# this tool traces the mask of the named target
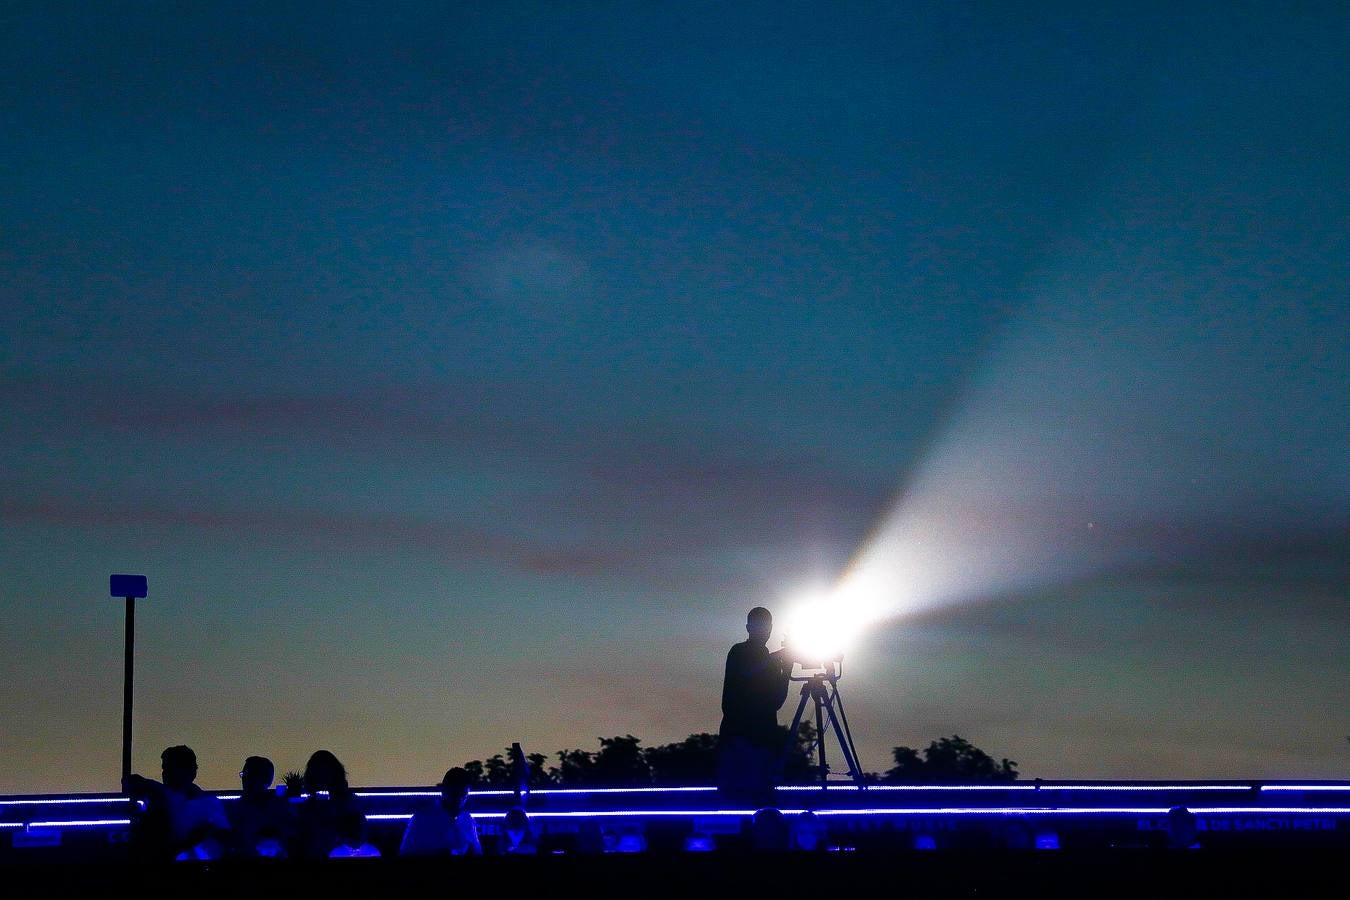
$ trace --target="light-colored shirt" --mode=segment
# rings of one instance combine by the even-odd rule
[[[405,831],[400,849],[400,856],[457,855],[481,855],[482,851],[475,824],[471,815],[466,810],[453,817],[440,805],[414,813]]]
[[[284,852],[284,848],[296,832],[296,817],[287,800],[268,790],[267,794],[256,797],[244,796],[230,805],[227,810],[232,829],[231,840],[236,853],[247,856],[276,856],[279,850]]]
[[[230,831],[230,823],[226,815],[222,801],[214,795],[198,790],[186,794],[170,789],[164,789],[163,796],[167,807],[170,831],[175,841],[185,841],[197,828],[208,824],[225,832]]]

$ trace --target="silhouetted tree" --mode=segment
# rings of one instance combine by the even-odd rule
[[[561,750],[556,754],[560,763],[552,772],[555,782],[564,787],[598,786],[594,780],[595,762],[595,754],[579,749]]]
[[[638,737],[630,735],[599,739],[601,748],[594,758],[593,778],[597,784],[624,786],[638,786],[651,784],[651,771]]]
[[[473,760],[465,763],[462,767],[468,774],[471,780],[471,786],[477,787],[485,784],[484,771],[484,765],[482,761],[478,760]]]
[[[818,777],[814,752],[817,735],[814,723],[804,719],[800,724],[796,737],[788,751],[783,766],[781,782],[785,784],[800,784],[814,782]],[[845,767],[842,755],[836,751],[831,764],[833,771],[844,771]],[[783,741],[786,745],[789,732],[788,726],[779,726]],[[827,762],[831,758],[827,752]]]
[[[557,766],[549,766],[549,756],[529,753],[531,787],[621,787],[651,785],[671,786],[710,785],[716,781],[718,740],[715,734],[699,733],[673,743],[643,749],[640,739],[631,734],[599,739],[599,751],[568,749],[556,752]],[[1005,758],[997,761],[958,735],[931,742],[922,753],[906,746],[892,748],[894,766],[882,775],[865,773],[865,780],[898,783],[1008,782],[1018,779],[1017,763]],[[816,778],[814,722],[803,721],[783,763],[782,784],[812,783]],[[496,754],[484,761],[474,760],[464,765],[476,787],[509,788],[515,784],[507,755]],[[845,771],[842,756],[832,744],[828,756],[835,776]],[[779,727],[785,745],[788,739],[788,727]]]
[[[648,748],[643,752],[655,784],[663,786],[686,786],[709,785],[716,783],[718,735],[706,733],[690,734],[684,741]]]
[[[882,780],[892,783],[951,783],[967,781],[1003,783],[1017,780],[1016,762],[1004,758],[997,762],[984,751],[957,735],[931,742],[921,758],[918,752],[911,748],[902,746],[893,748],[892,754],[895,765],[885,773]]]
[[[486,784],[496,789],[514,787],[510,761],[499,752],[488,758],[484,764],[484,775]]]
[[[462,766],[469,774],[472,786],[480,788],[507,789],[515,787],[515,781],[511,766],[508,749],[505,753],[494,754],[485,761],[475,760],[466,763]],[[530,764],[530,787],[550,786],[554,783],[553,771],[547,767],[548,758],[542,754],[531,754],[526,757]]]
[[[529,765],[529,784],[530,788],[546,787],[554,785],[553,770],[548,767],[548,756],[538,753],[526,754],[526,759]]]

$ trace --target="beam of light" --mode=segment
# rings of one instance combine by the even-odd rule
[[[130,819],[99,819],[97,820],[74,820],[52,821],[38,821],[25,824],[30,828],[50,828],[55,829],[127,826],[131,824]]]
[[[1326,336],[1345,332],[1344,267],[1309,276],[1306,259],[1339,259],[1335,229],[1287,228],[1271,199],[1291,189],[1254,189],[1240,212],[1234,210],[1232,183],[1251,183],[1227,157],[1200,177],[1179,162],[1169,171],[1144,144],[1123,148],[1110,184],[1087,196],[1023,284],[1009,286],[1021,309],[997,331],[921,456],[911,462],[900,495],[861,546],[834,591],[817,605],[836,608],[845,637],[879,618],[904,617],[1137,567],[1208,566],[1221,559],[1227,569],[1261,565],[1264,547],[1279,561],[1284,539],[1313,566],[1344,572],[1342,544],[1346,490],[1343,350]],[[1186,225],[1158,215],[1175,204],[1195,217]],[[1345,205],[1337,194],[1324,200],[1339,214]],[[1315,196],[1316,186],[1310,177],[1299,183]]]
[[[891,609],[885,601],[884,586],[873,581],[867,576],[855,576],[832,588],[813,588],[789,599],[783,629],[787,645],[801,658],[812,660],[830,660],[845,654],[855,646],[868,627],[887,616]]]

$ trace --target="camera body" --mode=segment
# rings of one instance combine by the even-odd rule
[[[843,661],[843,652],[829,655],[812,654],[795,647],[789,642],[785,642],[783,646],[777,653],[781,659],[795,667],[807,670],[826,670],[835,668]]]

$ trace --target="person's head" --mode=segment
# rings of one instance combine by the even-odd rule
[[[447,770],[439,785],[442,806],[449,810],[457,812],[462,810],[467,800],[472,779],[468,772],[464,768],[455,767]]]
[[[324,790],[330,794],[347,794],[349,790],[345,768],[334,754],[327,750],[319,750],[312,754],[307,763],[304,773],[305,789],[312,794]]]
[[[820,849],[824,838],[824,831],[823,824],[818,816],[808,809],[797,816],[793,824],[792,835],[794,849],[811,852]]]
[[[192,749],[182,744],[166,748],[161,754],[162,768],[162,779],[165,786],[171,789],[182,790],[194,784],[198,769],[196,757]]]
[[[515,848],[525,841],[529,832],[528,816],[523,808],[516,806],[507,811],[504,819],[503,830],[509,845]]]
[[[762,644],[766,644],[772,631],[772,616],[769,610],[763,607],[755,607],[747,614],[746,629],[751,641]]]
[[[753,850],[759,851],[782,851],[788,848],[788,827],[786,819],[781,811],[775,808],[763,808],[754,813],[751,824]]]
[[[274,779],[275,771],[273,763],[268,758],[257,756],[250,756],[245,761],[239,773],[243,794],[260,794],[269,790]]]
[[[1175,849],[1187,849],[1197,845],[1197,818],[1194,813],[1184,806],[1170,808],[1167,817],[1168,847]]]

